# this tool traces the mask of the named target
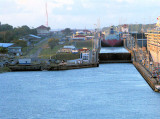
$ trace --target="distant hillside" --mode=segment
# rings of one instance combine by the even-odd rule
[[[147,30],[155,28],[156,25],[154,24],[142,24],[144,25],[140,24],[129,24],[129,32],[136,32],[136,30],[139,34],[142,30],[143,27],[145,33]],[[101,29],[103,30],[101,31],[107,31],[105,32],[109,31],[110,27],[105,27]],[[120,25],[116,26],[113,26],[114,30],[117,30],[119,26],[120,27],[122,26]]]
[[[155,28],[156,25],[154,24],[142,24],[144,25],[140,24],[130,24],[129,27],[129,31],[131,32],[138,31],[138,33],[142,32],[142,29],[144,29],[144,32],[148,32],[146,31],[154,28]]]

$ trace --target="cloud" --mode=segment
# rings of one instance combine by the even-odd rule
[[[72,9],[72,7],[67,7],[66,9],[69,11],[73,10]]]
[[[74,4],[74,0],[49,0],[47,1],[50,5],[51,3],[52,8],[63,8],[65,6],[72,6]]]
[[[141,22],[144,20],[141,18],[150,16],[152,19],[156,19],[159,15],[160,0],[0,0],[1,4],[0,5],[0,19],[2,23],[8,23],[12,25],[17,26],[24,25],[24,24],[35,27],[44,24],[45,26],[46,22],[46,14],[45,5],[47,1],[48,7],[49,25],[54,28],[62,28],[67,26],[73,28],[82,26],[82,28],[85,26],[92,27],[96,23],[98,18],[100,18],[102,26],[106,26],[108,24],[118,24],[120,18],[124,19],[128,19],[127,20],[123,20],[123,22],[127,21],[130,22],[134,22],[136,21]]]
[[[134,0],[117,0],[115,1],[123,3],[123,2],[132,3],[136,1]]]

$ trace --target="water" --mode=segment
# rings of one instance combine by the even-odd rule
[[[100,53],[128,53],[128,49],[127,51],[124,47],[102,47]]]
[[[141,76],[137,71],[132,64],[104,64],[97,68],[80,69],[76,70],[63,71],[51,72],[53,71],[35,72],[16,72],[6,73],[0,74],[0,119],[160,119],[159,105],[160,107],[160,94],[153,92],[152,90]]]

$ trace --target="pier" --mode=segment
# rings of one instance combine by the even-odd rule
[[[13,71],[41,71],[46,70],[51,71],[55,71],[68,70],[75,69],[88,68],[99,67],[99,63],[92,63],[88,64],[84,64],[70,65],[65,65],[67,64],[62,65],[64,64],[53,66],[41,64],[37,64],[25,65],[15,65],[11,66],[10,64],[9,68]]]

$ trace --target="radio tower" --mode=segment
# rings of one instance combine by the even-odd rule
[[[48,16],[47,5],[47,1],[46,4],[46,18],[47,22],[46,20],[46,25],[48,28]]]

